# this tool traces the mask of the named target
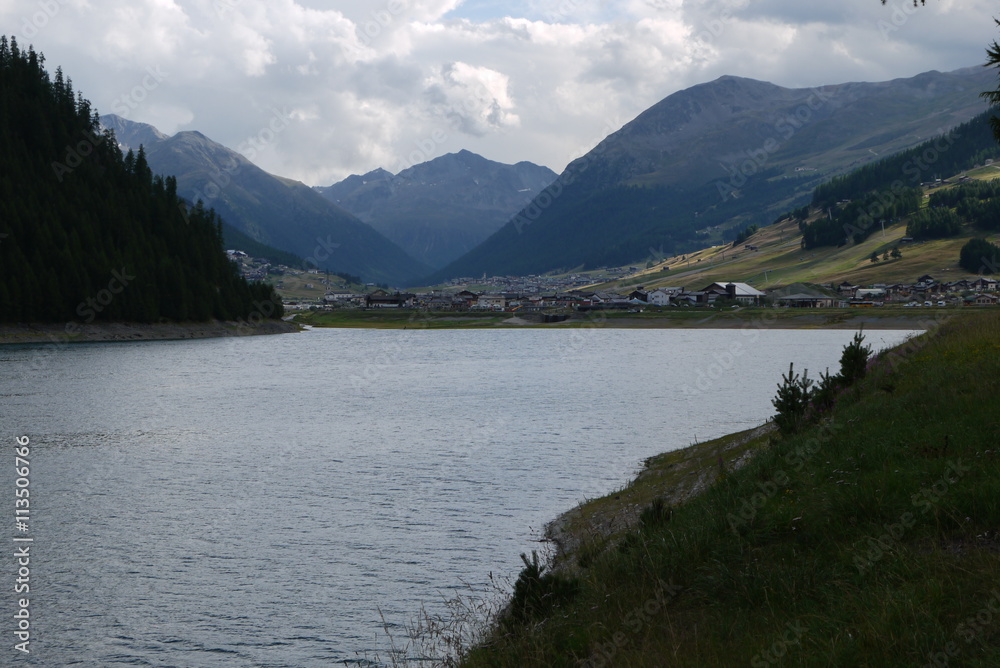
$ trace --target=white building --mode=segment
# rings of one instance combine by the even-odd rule
[[[683,288],[665,287],[661,287],[653,290],[647,293],[647,303],[659,306],[666,306],[670,304],[673,297],[681,292]]]

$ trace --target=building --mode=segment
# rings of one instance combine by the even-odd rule
[[[480,295],[474,308],[489,310],[495,310],[500,311],[505,309],[508,304],[508,298],[504,295]]]
[[[726,283],[716,282],[705,287],[701,292],[707,293],[709,302],[717,298],[729,299],[746,305],[753,304],[759,304],[760,298],[766,295],[764,292],[760,291],[745,283],[730,282]]]
[[[323,302],[328,303],[343,302],[350,301],[356,298],[356,296],[353,292],[347,291],[329,291],[324,295]]]
[[[666,287],[654,289],[646,294],[646,301],[650,304],[660,306],[670,305],[672,298],[681,293],[682,288]]]
[[[964,300],[964,304],[968,306],[971,305],[996,305],[1000,299],[996,295],[982,294],[967,296]]]
[[[365,306],[369,308],[407,308],[412,307],[417,296],[410,293],[398,293],[391,294],[384,290],[380,289],[370,294],[365,297]]]
[[[787,296],[777,298],[776,303],[781,306],[785,306],[799,308],[828,308],[834,306],[837,300],[831,297],[819,295],[810,295],[803,293],[798,293]]]

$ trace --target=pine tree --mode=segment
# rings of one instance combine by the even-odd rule
[[[123,156],[111,132],[100,130],[97,114],[82,95],[73,91],[72,81],[58,67],[53,81],[44,68],[44,57],[32,49],[22,50],[14,38],[0,37],[0,153],[5,159],[5,178],[0,180],[0,321],[69,321],[84,319],[149,321],[167,319],[248,318],[255,308],[250,287],[222,252],[221,221],[213,211],[199,207],[194,215],[185,216],[183,203],[178,199],[176,178],[152,175],[143,148]],[[97,308],[77,308],[97,295],[114,298]],[[272,287],[255,287],[265,300],[276,300]],[[106,289],[112,280],[122,281],[113,292]]]

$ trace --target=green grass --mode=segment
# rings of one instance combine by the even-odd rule
[[[614,281],[593,286],[600,289],[621,289],[637,285],[648,288],[670,286],[699,289],[715,281],[744,281],[764,290],[797,283],[839,283],[846,280],[858,285],[881,283],[914,283],[920,275],[929,274],[940,280],[950,281],[974,277],[958,265],[960,249],[971,238],[984,236],[994,242],[1000,241],[1000,234],[988,235],[966,226],[962,233],[952,238],[918,243],[900,244],[906,233],[906,223],[899,223],[877,230],[861,244],[803,250],[797,223],[790,220],[762,228],[745,242],[758,247],[756,252],[724,244],[669,258],[627,281]],[[903,258],[874,264],[869,261],[873,251],[881,254],[899,245]],[[974,178],[993,178],[1000,170],[990,166],[975,173]]]
[[[573,577],[575,594],[532,620],[496,626],[484,643],[464,656],[465,666],[712,666],[747,665],[872,666],[925,665],[935,657],[949,665],[1000,666],[1000,419],[994,407],[1000,387],[1000,314],[980,312],[971,317],[949,318],[941,311],[943,325],[876,359],[865,379],[839,397],[836,407],[819,424],[795,436],[762,435],[726,445],[725,439],[652,460],[649,472],[626,489],[583,506],[565,525],[578,538],[559,577]],[[670,470],[683,462],[707,480],[707,490],[689,500],[674,499],[672,513],[647,513],[645,523],[632,522],[630,529],[603,530],[602,516],[632,516],[671,486]],[[758,453],[738,471],[730,463],[749,450]],[[722,452],[724,467],[714,463]]]

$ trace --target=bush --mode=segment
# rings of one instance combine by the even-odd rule
[[[792,434],[798,431],[805,422],[805,415],[810,403],[812,380],[808,378],[808,370],[800,377],[794,372],[793,363],[790,367],[788,374],[783,377],[783,382],[779,385],[777,396],[771,401],[778,413],[774,420],[782,434]]]
[[[831,410],[835,402],[837,394],[843,386],[843,378],[839,375],[830,375],[828,368],[825,373],[820,373],[820,381],[814,390],[812,396],[812,405],[815,412],[820,413]]]
[[[980,274],[990,274],[1000,272],[1000,248],[982,238],[972,238],[961,248],[959,264],[962,268],[971,273]]]
[[[550,610],[558,604],[569,600],[577,593],[579,585],[576,580],[562,577],[550,572],[546,572],[546,567],[540,564],[536,552],[532,550],[532,560],[528,559],[524,552],[520,556],[526,567],[521,571],[515,584],[507,616],[508,623],[520,623],[547,615]]]
[[[639,517],[640,526],[646,529],[652,529],[667,523],[672,515],[673,510],[671,506],[667,504],[662,497],[658,497],[653,500],[651,504],[642,510]]]
[[[855,336],[851,343],[844,347],[840,362],[841,367],[839,376],[843,386],[850,386],[865,376],[869,358],[872,352],[871,346],[863,346],[864,334],[860,330]]]
[[[777,396],[771,401],[777,411],[774,420],[781,433],[786,435],[796,433],[806,424],[832,408],[839,392],[864,377],[872,350],[870,346],[864,346],[864,334],[860,330],[844,349],[840,360],[841,369],[839,374],[830,376],[829,369],[821,374],[818,386],[809,378],[807,369],[800,378],[795,372],[792,363],[778,388]]]

